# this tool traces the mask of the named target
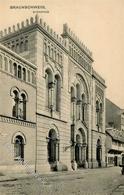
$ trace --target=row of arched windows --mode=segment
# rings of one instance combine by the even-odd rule
[[[48,151],[48,161],[49,163],[53,163],[57,161],[59,161],[59,141],[56,131],[53,129],[52,128],[49,132],[47,139],[48,141],[47,149]],[[24,145],[26,144],[26,140],[25,136],[21,133],[15,133],[18,134],[14,137],[13,141],[14,147],[14,160],[17,160],[22,161],[23,164],[24,158],[24,154],[25,150],[24,149]]]
[[[57,51],[59,50],[54,47],[52,46],[54,45],[48,44],[45,42],[44,43],[44,53],[49,56],[52,60],[56,61],[58,64],[62,65],[62,53],[59,51]]]
[[[61,98],[60,100],[61,94],[61,80],[59,75],[57,73],[53,78],[53,75],[50,69],[48,69],[45,71],[46,87],[46,100],[47,106],[48,108],[56,111],[60,111],[60,104]]]
[[[0,69],[2,69],[10,73],[14,76],[19,79],[23,79],[21,80],[26,81],[30,83],[34,84],[36,83],[35,78],[35,73],[32,71],[20,65],[16,65],[18,64],[14,62],[6,57],[3,57],[1,54],[0,56]]]
[[[12,50],[13,51],[15,51],[17,53],[21,53],[25,51],[28,51],[28,40],[26,39],[27,40],[22,40],[19,42],[14,42],[14,40],[11,44],[10,42],[5,44],[5,46]]]
[[[12,116],[16,118],[26,120],[26,106],[27,98],[25,93],[23,92],[20,94],[15,88],[12,93],[12,103],[13,101],[12,106]]]
[[[73,120],[83,120],[81,121],[86,122],[87,116],[87,97],[85,93],[81,93],[80,85],[78,84],[76,84],[76,88],[72,87],[71,88],[71,115]]]

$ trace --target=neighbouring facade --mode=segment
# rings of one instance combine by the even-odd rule
[[[7,30],[1,31],[0,46],[0,77],[1,87],[0,92],[1,96],[0,113],[0,141],[0,148],[2,156],[0,160],[0,165],[13,168],[17,167],[22,169],[26,161],[34,170],[39,172],[53,170],[74,170],[81,167],[85,168],[104,167],[105,165],[105,81],[92,67],[93,61],[92,54],[86,46],[79,41],[79,40],[69,28],[67,24],[63,24],[63,34],[59,36],[44,22],[36,14],[35,18],[31,18],[22,23],[12,27]],[[11,149],[10,155],[8,157],[7,152]]]
[[[122,131],[120,131],[116,129],[111,128],[107,128],[106,131],[106,158],[107,156],[106,160],[107,166],[119,166],[120,163],[121,165],[121,155],[124,151],[124,132]]]
[[[106,98],[106,160],[107,166],[118,166],[121,162],[121,155],[124,151],[124,110],[119,107],[111,101],[110,100]]]

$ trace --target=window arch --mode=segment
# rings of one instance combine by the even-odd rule
[[[59,53],[57,53],[57,63],[59,63]]]
[[[17,135],[14,140],[14,159],[17,160],[18,160],[23,162],[24,160],[24,140],[22,136],[21,135]]]
[[[20,78],[21,80],[22,76],[22,69],[20,65],[18,67],[18,78]]]
[[[70,99],[71,106],[70,104],[71,108],[71,114],[70,112],[72,120],[74,121],[75,117],[75,92],[74,87],[71,87],[71,101]]]
[[[27,71],[28,75],[28,82],[30,82],[30,70]]]
[[[52,60],[53,58],[54,54],[53,56],[54,52],[53,54],[53,48],[51,48],[51,56]]]
[[[17,76],[17,64],[15,63],[13,63],[13,70],[14,76]]]
[[[76,84],[76,96],[77,100],[80,100],[80,85],[78,84]]]
[[[96,104],[96,126],[100,127],[99,126],[99,101],[97,99]]]
[[[85,94],[82,94],[82,121],[85,122],[86,118],[86,105],[87,107],[86,102],[86,98]]]
[[[103,104],[101,102],[99,105],[99,125],[102,130],[103,115]]]
[[[49,139],[48,144],[48,159],[49,163],[56,163],[54,162],[59,161],[59,140],[58,140],[56,131],[53,129],[52,128],[49,132],[48,139]]]
[[[76,84],[76,95],[77,103],[76,107],[77,115],[76,113],[77,117],[76,116],[77,120],[80,120],[81,113],[80,112],[81,101],[80,96],[80,85],[78,84]]]
[[[20,99],[20,103],[18,112],[18,116],[21,120],[22,119],[26,120],[26,95],[23,93],[22,92]]]
[[[12,62],[13,61],[9,60],[9,69],[11,74],[13,72],[12,67]]]
[[[19,95],[18,91],[14,90],[13,93],[13,105],[12,112],[12,116],[18,118],[18,114],[19,102]]]
[[[45,71],[45,75],[46,87],[46,99],[47,107],[50,108],[51,108],[52,105],[53,107],[53,100],[52,102],[53,96],[53,85],[54,85],[53,81],[53,77],[52,73],[50,69],[48,69]]]
[[[24,90],[20,92],[18,88],[15,87],[11,89],[10,94],[12,97],[13,102],[12,105],[12,116],[20,119],[26,120],[26,105],[28,97],[25,91]]]
[[[48,46],[48,55],[50,58],[50,46]]]
[[[26,80],[26,69],[24,67],[22,70],[22,78],[25,82]]]
[[[60,111],[60,106],[61,92],[61,83],[60,76],[59,75],[55,75],[55,98],[54,96],[55,100],[55,109],[56,111]]]
[[[54,59],[56,62],[56,49],[54,52]]]

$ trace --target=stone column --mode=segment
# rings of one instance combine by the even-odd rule
[[[88,164],[86,158],[86,150],[87,144],[85,143],[83,143],[82,148],[83,146],[82,153],[83,158],[82,161],[83,159],[84,168],[88,168]]]

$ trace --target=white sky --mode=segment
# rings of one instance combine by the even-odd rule
[[[62,31],[62,27],[63,23],[67,23],[73,31],[84,43],[93,53],[94,62],[93,66],[95,69],[106,81],[107,88],[106,93],[107,97],[116,104],[124,109],[124,45],[124,0],[61,0],[12,0],[0,0],[0,30],[13,25],[24,20],[29,17],[34,15],[31,10],[21,10],[17,9],[11,10],[9,8],[10,5],[44,5],[49,12],[49,14],[42,13],[38,15],[43,18],[54,30],[60,34]]]

